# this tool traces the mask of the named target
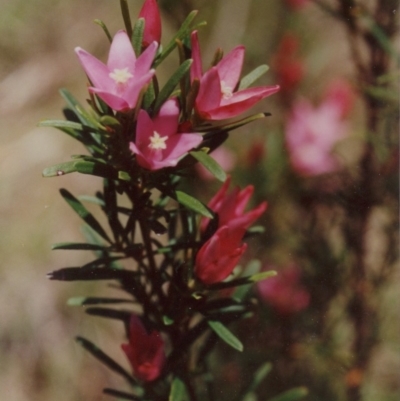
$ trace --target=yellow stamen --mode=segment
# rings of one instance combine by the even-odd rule
[[[121,69],[113,69],[115,70],[108,75],[114,80],[116,84],[125,84],[129,79],[133,77],[133,76],[128,70],[128,66],[127,68]]]
[[[167,148],[166,143],[167,137],[161,137],[158,132],[154,131],[153,135],[154,136],[150,137],[150,141],[149,148],[157,150],[158,149],[165,149]]]

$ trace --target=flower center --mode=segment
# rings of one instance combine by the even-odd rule
[[[226,85],[227,84],[223,81],[221,81],[221,92],[223,96],[224,99],[230,99],[233,95],[233,88],[230,87]]]
[[[121,69],[114,69],[109,75],[115,82],[117,84],[125,84],[129,79],[133,77],[133,75],[128,71],[128,67]]]
[[[150,141],[149,148],[156,150],[161,149],[165,149],[167,148],[166,143],[167,137],[161,137],[158,132],[154,131],[152,137],[150,137]]]

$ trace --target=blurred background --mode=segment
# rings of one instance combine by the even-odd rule
[[[232,174],[235,185],[255,185],[255,204],[267,198],[270,207],[261,223],[266,230],[262,237],[251,239],[247,259],[260,258],[262,269],[278,269],[281,278],[254,289],[253,295],[262,312],[236,328],[247,350],[239,356],[221,345],[212,362],[222,400],[231,400],[241,383],[265,361],[271,361],[275,367],[260,391],[259,400],[300,384],[309,388],[308,400],[339,400],[392,401],[400,399],[399,287],[398,236],[398,55],[394,50],[398,44],[398,3],[391,0],[375,1],[325,0],[159,0],[163,15],[163,42],[167,42],[191,9],[199,9],[198,21],[207,20],[208,25],[200,31],[203,59],[210,62],[217,46],[229,51],[238,44],[246,45],[245,74],[262,63],[271,67],[258,84],[281,84],[281,92],[260,103],[254,110],[271,112],[272,116],[234,132],[215,158]],[[121,386],[118,379],[74,343],[75,335],[86,335],[127,366],[119,346],[124,340],[122,327],[91,317],[84,317],[83,310],[66,305],[71,296],[113,292],[104,285],[72,284],[47,281],[46,273],[57,268],[79,265],[89,256],[80,252],[51,251],[51,243],[80,240],[79,220],[60,197],[57,189],[64,187],[76,195],[91,195],[102,185],[99,180],[75,174],[55,179],[43,179],[40,171],[85,150],[57,130],[37,127],[39,120],[62,117],[63,102],[57,90],[64,86],[83,102],[86,97],[86,78],[73,51],[77,45],[105,60],[109,46],[106,36],[92,20],[103,19],[112,34],[123,27],[118,0],[38,0],[34,2],[0,0],[0,229],[0,390],[7,401],[91,401],[108,399],[100,393],[103,386]],[[219,185],[199,170],[191,190],[208,201]],[[161,68],[161,82],[177,67],[177,55],[171,55]],[[132,18],[136,18],[142,1],[130,1]]]

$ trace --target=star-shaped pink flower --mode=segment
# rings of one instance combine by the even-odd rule
[[[215,66],[210,69],[203,75],[201,57],[197,31],[193,31],[191,38],[193,63],[191,69],[191,80],[198,79],[200,82],[200,88],[195,103],[195,109],[200,118],[207,120],[220,120],[235,117],[244,112],[261,100],[266,97],[276,93],[279,89],[279,85],[258,87],[235,91],[239,82],[244,59],[245,50],[244,46],[237,46],[228,54]]]
[[[140,92],[144,85],[150,82],[156,70],[150,68],[157,50],[158,44],[154,41],[137,59],[129,38],[125,31],[120,30],[114,37],[111,46],[108,58],[107,65],[106,65],[78,46],[75,50],[81,63],[93,86],[89,87],[89,91],[97,95],[108,105],[113,109],[119,111],[126,111],[135,107]]]
[[[140,110],[138,117],[135,142],[130,142],[130,148],[132,152],[136,154],[138,164],[147,169],[152,170],[157,170],[166,167],[172,167],[176,165],[181,157],[190,150],[198,146],[202,141],[202,136],[194,133],[178,133],[179,108],[177,99],[173,98],[166,101],[154,119],[150,118],[146,111]]]

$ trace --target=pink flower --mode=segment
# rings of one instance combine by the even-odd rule
[[[161,19],[159,9],[156,0],[145,0],[145,1],[139,14],[139,18],[145,18],[145,26],[143,34],[143,46],[146,47],[150,45],[154,41],[160,44],[161,38]]]
[[[93,86],[89,88],[89,91],[97,95],[108,105],[115,110],[120,111],[125,111],[134,108],[141,90],[152,78],[155,72],[151,67],[158,46],[155,41],[137,58],[131,44],[130,40],[125,31],[120,30],[115,35],[110,48],[107,65],[106,65],[84,50],[78,47],[75,50],[83,67]]]
[[[211,68],[203,75],[201,57],[197,31],[194,31],[191,37],[193,62],[191,68],[191,80],[199,79],[200,83],[200,88],[195,103],[195,110],[200,118],[207,120],[220,120],[234,117],[248,109],[264,98],[273,94],[279,90],[279,86],[268,86],[245,89],[240,91],[235,92],[240,77],[243,64],[245,50],[244,46],[239,46],[235,48],[227,55],[215,66]]]
[[[165,360],[164,342],[159,332],[154,331],[150,333],[147,332],[140,319],[136,315],[131,315],[130,323],[129,342],[128,344],[122,344],[121,347],[125,353],[132,367],[134,375],[139,379],[146,382],[155,380],[160,374],[164,364]]]
[[[346,126],[342,121],[342,110],[336,102],[326,101],[317,108],[315,108],[305,100],[303,100],[295,104],[286,127],[286,142],[292,166],[297,173],[306,176],[312,176],[332,172],[338,169],[340,165],[337,159],[332,153],[333,148],[337,142],[346,136]]]
[[[355,99],[355,94],[353,89],[347,81],[342,80],[338,79],[333,82],[329,85],[325,94],[325,102],[330,104],[338,109],[341,117],[343,118],[348,116],[352,109],[354,105]]]
[[[210,156],[217,161],[224,171],[228,172],[232,170],[236,161],[235,154],[225,147],[221,146],[216,149],[210,153]],[[210,180],[214,179],[214,175],[212,175],[201,163],[197,163],[195,167],[198,174],[201,179],[206,180]]]
[[[140,110],[138,117],[135,142],[130,142],[130,148],[132,152],[136,154],[138,164],[147,169],[152,170],[175,166],[178,162],[180,157],[192,149],[198,146],[202,141],[202,135],[191,133],[177,133],[178,127],[178,121],[180,112],[177,100],[174,98],[165,102],[158,113],[153,120],[149,116],[146,111]]]
[[[310,295],[306,289],[300,284],[301,272],[297,266],[291,266],[279,272],[277,276],[268,279],[260,282],[257,285],[258,291],[261,297],[265,302],[270,304],[273,309],[279,314],[284,315],[289,315],[301,311],[308,307],[310,300]]]
[[[229,276],[237,264],[240,258],[247,248],[247,244],[241,244],[241,240],[245,232],[243,228],[238,225],[228,226],[225,225],[219,228],[209,240],[201,247],[196,256],[195,274],[202,282],[208,285],[220,282]]]
[[[245,231],[264,213],[267,207],[267,203],[263,202],[258,206],[252,210],[246,213],[244,211],[254,191],[254,187],[251,184],[242,190],[238,186],[228,195],[228,189],[232,178],[229,176],[223,185],[208,204],[208,207],[218,215],[218,226],[231,225],[236,224],[242,227]],[[210,219],[204,219],[200,225],[204,231]]]

